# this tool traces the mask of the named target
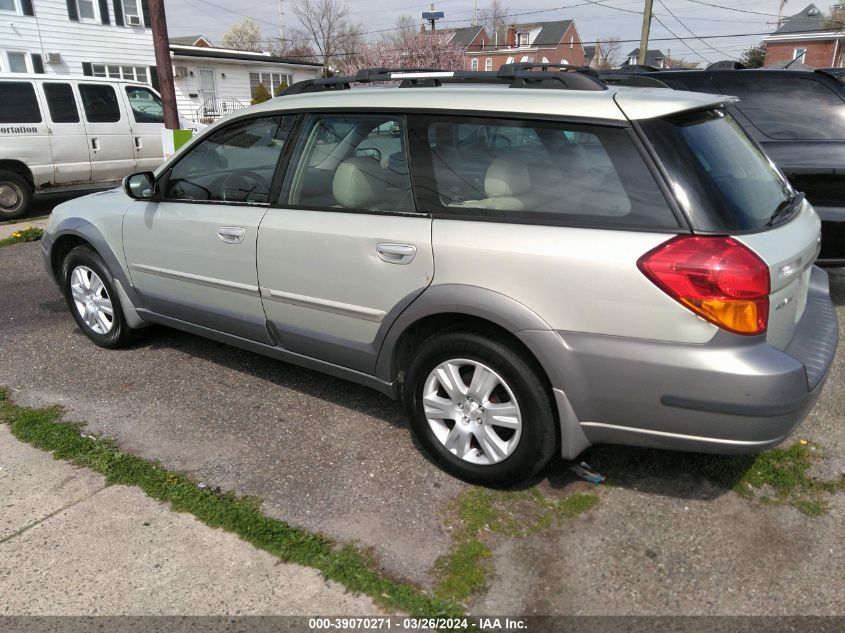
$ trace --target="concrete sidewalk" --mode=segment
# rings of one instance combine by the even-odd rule
[[[101,475],[52,459],[49,454],[15,440],[6,424],[0,427],[0,615],[364,615],[381,613],[369,598],[346,593],[341,585],[325,581],[312,569],[284,563],[227,532],[204,525],[187,514],[175,513],[135,488],[106,485]]]
[[[11,236],[12,233],[31,227],[44,229],[48,226],[49,217],[44,217],[42,218],[34,218],[30,220],[23,220],[19,222],[11,224],[0,224],[0,239],[5,239]]]

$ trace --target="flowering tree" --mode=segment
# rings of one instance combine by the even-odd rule
[[[450,44],[451,33],[409,31],[384,38],[375,43],[361,46],[355,58],[350,60],[345,70],[351,73],[363,68],[433,68],[447,70],[460,70],[464,68],[464,54],[460,47]]]

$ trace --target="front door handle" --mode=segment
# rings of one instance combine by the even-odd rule
[[[417,250],[415,246],[408,244],[386,243],[379,243],[376,248],[379,258],[383,261],[389,263],[405,265],[410,263],[414,258]]]
[[[218,227],[217,234],[220,240],[228,244],[238,244],[243,242],[245,234],[245,229],[241,227]]]

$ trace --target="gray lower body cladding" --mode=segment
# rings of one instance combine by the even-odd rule
[[[806,308],[790,344],[783,351],[766,343],[765,336],[746,337],[720,332],[709,344],[693,345],[591,335],[582,333],[525,331],[518,335],[540,357],[549,374],[561,413],[563,457],[573,458],[589,444],[610,443],[721,453],[755,452],[780,443],[802,422],[812,408],[820,392],[834,356],[838,338],[837,316],[829,296],[827,274],[815,267]],[[566,405],[561,404],[560,392],[566,394]]]

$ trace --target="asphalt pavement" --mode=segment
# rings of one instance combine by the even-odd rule
[[[367,547],[389,573],[430,587],[434,561],[448,550],[453,538],[443,518],[451,501],[470,488],[436,468],[414,447],[398,404],[365,388],[166,328],[153,328],[144,340],[128,350],[108,351],[95,347],[78,331],[58,291],[43,271],[37,243],[0,247],[0,384],[12,388],[18,404],[65,406],[69,419],[86,421],[88,430],[116,439],[123,449],[222,488],[264,499],[263,512],[297,525]],[[692,459],[670,452],[594,447],[581,457],[608,470],[616,485],[589,487],[601,497],[598,506],[581,516],[525,537],[492,539],[494,569],[488,591],[470,604],[471,613],[530,614],[845,614],[845,552],[841,546],[845,519],[845,494],[832,495],[828,514],[809,518],[791,506],[764,505],[741,497],[707,478]],[[817,407],[795,436],[817,443],[827,456],[816,468],[824,476],[845,472],[845,354],[840,343],[837,360]],[[533,485],[553,498],[589,486],[569,473],[570,463],[557,459]],[[831,275],[841,326],[845,325],[845,272]]]

